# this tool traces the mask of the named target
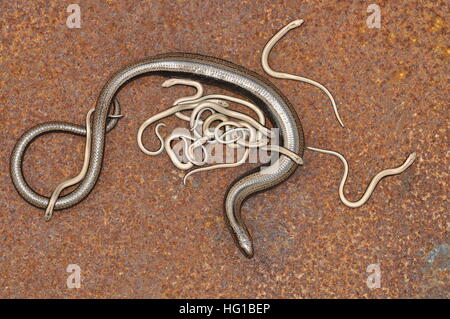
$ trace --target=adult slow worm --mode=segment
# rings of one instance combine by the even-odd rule
[[[196,54],[180,53],[170,53],[152,57],[124,68],[112,76],[102,90],[96,104],[92,128],[91,151],[88,168],[85,177],[76,189],[57,200],[54,205],[55,210],[71,207],[85,198],[94,187],[101,170],[104,149],[107,118],[110,105],[118,91],[125,83],[141,75],[148,74],[154,74],[195,79],[200,79],[239,91],[262,109],[272,121],[274,127],[279,128],[281,146],[301,157],[304,151],[304,140],[302,128],[296,113],[287,99],[276,87],[267,80],[255,73],[242,67],[220,59]],[[281,156],[266,170],[254,169],[233,182],[226,193],[224,204],[226,220],[239,247],[247,257],[252,257],[254,252],[252,240],[249,232],[242,219],[240,211],[243,202],[252,195],[258,192],[266,190],[283,182],[296,170],[297,164],[286,156]],[[41,134],[53,131],[62,131],[85,135],[85,129],[70,123],[59,122],[55,123],[49,122],[40,125],[25,133],[18,141],[11,156],[11,177],[16,188],[22,197],[31,204],[41,208],[47,208],[50,199],[37,193],[25,182],[22,171],[22,160],[26,147],[36,137]]]

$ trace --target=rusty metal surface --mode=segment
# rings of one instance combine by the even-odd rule
[[[377,1],[382,11],[381,29],[367,28],[367,1],[235,1],[80,1],[82,28],[70,29],[66,26],[67,4],[54,1],[1,1],[0,88],[1,121],[0,178],[0,297],[151,297],[239,297],[298,298],[323,297],[429,297],[448,298],[448,181],[448,77],[447,5],[445,1]],[[293,103],[304,126],[307,145],[337,150],[347,157],[351,171],[345,193],[354,200],[378,170],[399,165],[412,150],[418,153],[418,161],[404,174],[383,180],[367,204],[356,210],[341,205],[336,192],[342,171],[341,163],[335,158],[307,152],[305,162],[288,181],[274,189],[249,199],[242,210],[255,242],[256,251],[253,260],[245,259],[235,246],[222,215],[223,195],[230,182],[251,166],[198,174],[188,186],[182,184],[183,173],[175,169],[165,156],[149,157],[140,152],[134,139],[141,121],[167,107],[172,100],[191,91],[183,88],[161,89],[162,77],[142,77],[130,83],[118,93],[126,116],[108,136],[102,174],[92,193],[76,207],[56,213],[53,220],[45,224],[42,211],[27,204],[14,189],[9,174],[9,156],[18,137],[31,126],[48,120],[65,120],[81,124],[108,77],[123,66],[147,56],[172,51],[196,52],[227,59],[263,74],[259,60],[264,43],[282,26],[295,18],[305,18],[305,24],[284,38],[271,54],[272,64],[278,70],[303,75],[321,82],[333,92],[347,129],[339,128],[328,100],[317,88],[291,81],[272,80]],[[26,155],[24,169],[27,180],[40,193],[49,195],[58,183],[77,174],[82,165],[84,138],[63,134],[48,134],[33,142]],[[78,264],[81,269],[81,289],[67,289],[67,264]],[[380,264],[381,288],[369,289],[366,284],[369,264]],[[208,85],[208,92],[223,92]]]

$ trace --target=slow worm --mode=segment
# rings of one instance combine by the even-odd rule
[[[124,84],[141,75],[148,74],[157,74],[172,77],[186,77],[195,80],[199,79],[228,88],[235,90],[244,95],[261,108],[272,121],[274,127],[279,127],[281,145],[302,158],[304,150],[304,141],[302,127],[295,111],[288,100],[271,82],[255,73],[233,63],[216,58],[197,54],[179,53],[169,53],[152,57],[124,68],[113,75],[102,89],[96,104],[92,128],[92,139],[88,169],[84,178],[75,189],[55,202],[54,209],[58,210],[70,207],[78,203],[88,195],[95,185],[100,173],[103,159],[107,118],[110,105],[119,90]],[[245,256],[252,257],[254,253],[253,244],[249,231],[244,223],[240,212],[242,204],[247,198],[258,192],[266,190],[281,183],[294,173],[298,165],[288,157],[282,156],[271,165],[271,170],[261,170],[257,168],[249,172],[232,183],[226,194],[224,203],[226,219],[229,225],[234,238]],[[43,133],[59,130],[85,135],[85,128],[80,127],[73,124],[60,122],[56,125],[50,122],[42,124],[26,133],[18,141],[11,156],[11,175],[13,183],[20,194],[26,201],[40,208],[47,208],[50,199],[37,193],[25,182],[22,171],[22,160],[26,147],[34,138]]]
[[[307,149],[318,152],[335,156],[340,159],[344,166],[344,171],[339,187],[339,196],[341,201],[347,206],[352,208],[356,208],[361,206],[367,202],[380,180],[387,176],[399,174],[403,172],[412,165],[416,158],[416,152],[411,153],[402,165],[398,167],[394,168],[386,169],[381,171],[373,177],[366,190],[359,200],[352,202],[348,200],[345,196],[344,191],[344,187],[348,176],[348,172],[349,168],[346,159],[339,153],[334,151],[317,148],[308,146]]]
[[[335,115],[341,126],[344,127],[344,125],[339,115],[335,101],[332,95],[328,89],[320,83],[310,79],[303,77],[286,73],[278,72],[273,70],[270,66],[268,62],[268,57],[274,45],[287,33],[291,30],[300,26],[303,24],[304,20],[300,19],[293,21],[281,29],[270,39],[264,48],[261,57],[261,63],[264,70],[267,74],[273,77],[283,79],[287,79],[294,80],[307,83],[317,87],[324,91],[327,96],[331,100]]]

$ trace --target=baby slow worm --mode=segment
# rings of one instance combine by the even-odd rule
[[[296,113],[287,99],[271,82],[255,73],[242,67],[221,59],[196,54],[180,53],[169,53],[151,57],[122,69],[111,77],[102,90],[96,104],[92,126],[92,137],[88,169],[85,176],[76,189],[61,197],[55,202],[54,209],[58,210],[70,207],[78,203],[88,195],[95,185],[101,171],[105,142],[106,126],[110,105],[119,90],[124,84],[141,75],[149,74],[198,79],[238,91],[260,107],[272,121],[274,127],[279,128],[281,146],[302,157],[304,150],[304,140],[302,128]],[[252,240],[249,232],[242,219],[240,211],[243,202],[252,195],[258,192],[266,190],[283,182],[296,170],[297,164],[286,156],[280,156],[271,166],[270,170],[262,170],[256,168],[233,182],[226,193],[224,204],[226,220],[239,247],[247,257],[252,257],[254,253]],[[60,122],[56,125],[50,122],[42,124],[26,133],[20,138],[15,147],[11,156],[11,177],[16,188],[22,197],[31,204],[41,208],[47,208],[50,199],[37,193],[25,182],[22,171],[22,161],[26,147],[34,138],[43,133],[54,131],[65,131],[85,135],[85,129],[73,124]]]
[[[380,180],[387,176],[400,174],[413,164],[417,156],[415,152],[411,153],[402,165],[396,168],[385,169],[381,171],[373,177],[366,190],[360,199],[354,202],[349,201],[345,196],[344,189],[348,174],[348,164],[344,156],[337,152],[308,146],[307,145],[306,149],[313,151],[335,156],[341,160],[344,166],[344,172],[339,187],[339,197],[342,203],[347,206],[352,208],[356,208],[361,206],[367,202]],[[274,71],[270,66],[268,62],[268,57],[273,46],[289,31],[302,25],[304,21],[300,19],[291,22],[277,32],[268,42],[263,50],[261,58],[261,63],[265,72],[269,75],[276,78],[293,80],[308,83],[319,88],[324,91],[331,101],[337,119],[343,128],[344,125],[339,115],[335,101],[328,89],[321,84],[317,82],[307,78],[295,75]]]
[[[61,192],[66,188],[76,184],[80,182],[84,177],[87,171],[89,162],[91,142],[91,128],[90,122],[92,113],[96,110],[93,108],[88,111],[86,118],[86,139],[84,159],[82,168],[79,174],[75,177],[65,181],[59,184],[55,189],[51,197],[45,213],[45,220],[47,221],[51,219],[53,212],[54,206]]]
[[[337,119],[341,126],[344,127],[344,125],[339,115],[335,101],[331,93],[326,87],[319,83],[313,80],[303,77],[286,73],[279,72],[272,70],[268,62],[268,57],[274,45],[287,33],[291,30],[300,26],[301,26],[305,20],[299,19],[291,22],[277,32],[268,42],[264,48],[261,57],[261,63],[263,68],[266,73],[273,77],[283,79],[287,79],[294,80],[307,83],[317,87],[324,91],[325,93],[331,101]]]
[[[339,153],[334,151],[317,148],[308,146],[307,149],[318,152],[335,156],[341,160],[344,166],[344,172],[339,187],[339,196],[341,201],[347,206],[352,208],[356,208],[361,206],[367,202],[376,186],[380,180],[387,176],[400,174],[413,164],[417,156],[415,152],[411,153],[402,165],[398,167],[383,170],[378,173],[373,177],[366,190],[359,200],[352,202],[348,200],[345,196],[344,192],[344,188],[348,175],[348,164],[345,158]]]

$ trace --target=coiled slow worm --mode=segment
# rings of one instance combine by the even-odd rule
[[[202,79],[226,87],[230,87],[245,95],[261,108],[272,121],[274,126],[279,128],[281,142],[283,147],[302,157],[304,150],[304,142],[302,128],[295,112],[286,97],[271,83],[257,74],[242,67],[220,59],[196,54],[178,53],[170,53],[152,57],[124,68],[112,76],[106,84],[101,92],[96,105],[92,127],[92,139],[89,165],[85,177],[75,189],[55,202],[54,210],[71,207],[85,198],[94,187],[101,170],[105,142],[106,124],[109,106],[120,88],[127,82],[140,75],[147,74],[162,74],[172,77],[181,76],[193,79]],[[262,171],[258,168],[235,180],[227,192],[225,199],[225,216],[234,237],[239,247],[247,257],[252,257],[254,252],[251,236],[241,217],[240,212],[241,205],[249,196],[277,185],[289,177],[297,169],[297,164],[286,156],[281,156],[273,165],[270,171]],[[23,198],[30,203],[41,208],[47,208],[50,199],[37,193],[24,180],[22,170],[22,159],[26,146],[39,134],[57,130],[74,132],[79,134],[85,132],[84,127],[81,131],[78,126],[74,130],[74,125],[69,123],[61,123],[56,126],[50,123],[40,124],[39,129],[33,129],[22,136],[17,143],[11,156],[11,177],[16,188]]]

